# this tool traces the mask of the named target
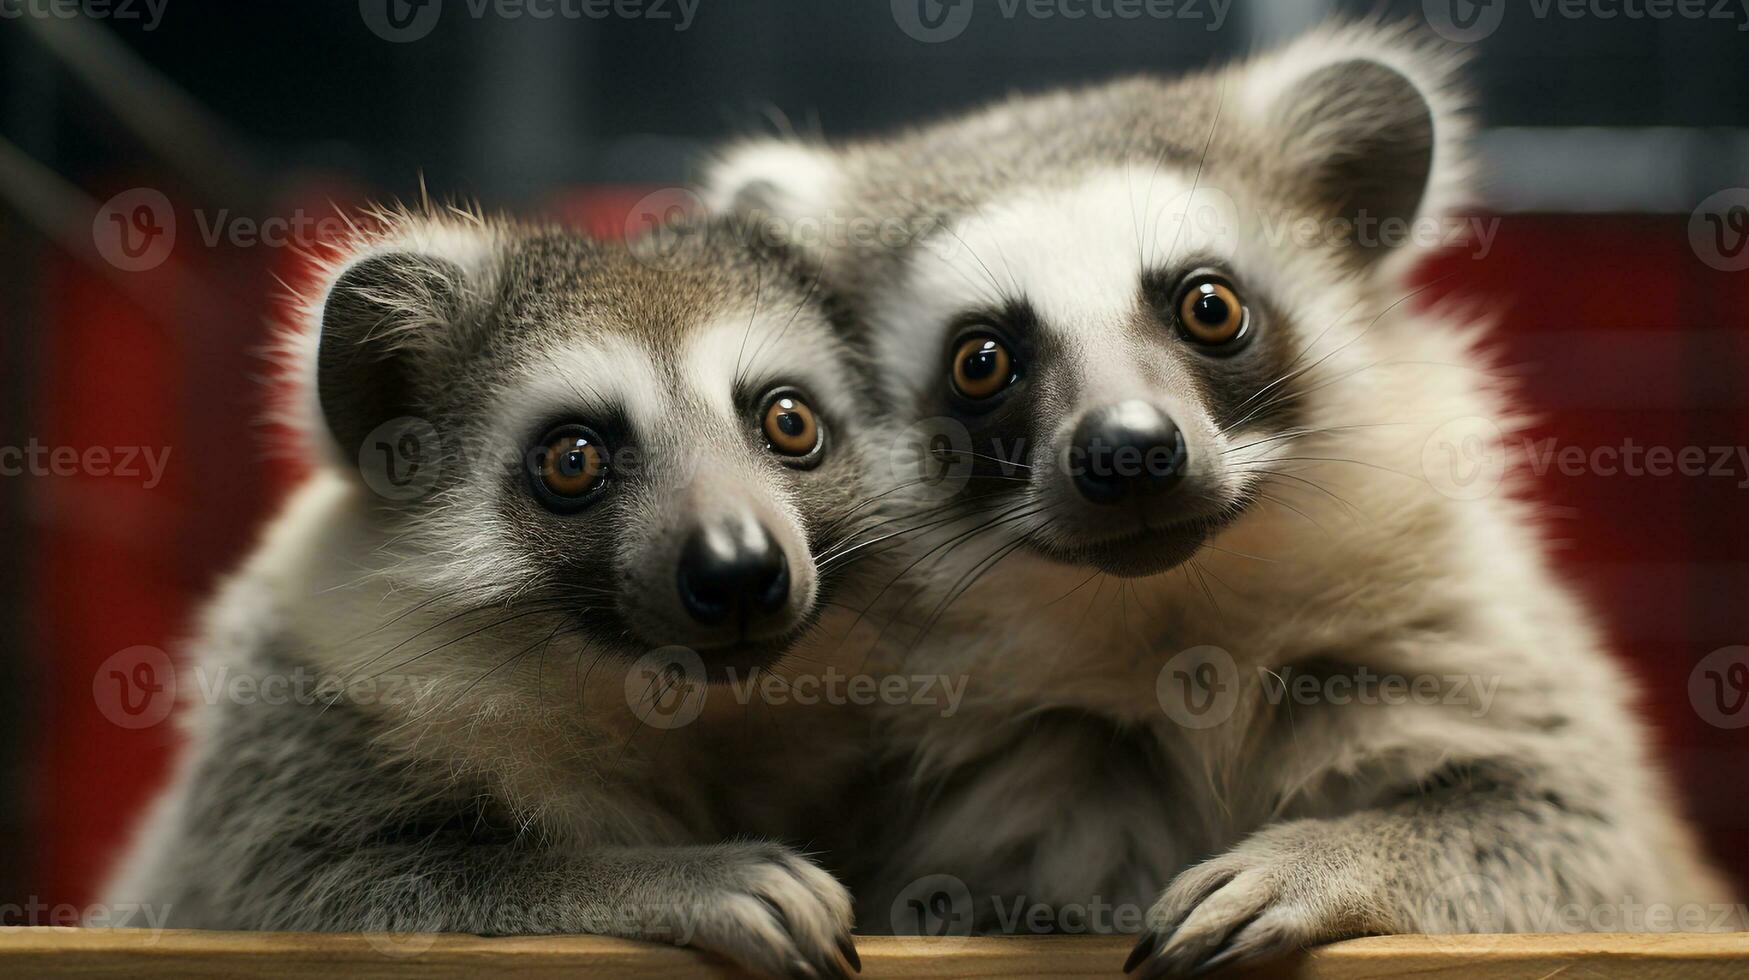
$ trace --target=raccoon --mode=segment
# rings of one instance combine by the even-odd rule
[[[1015,98],[913,130],[838,144],[755,138],[725,148],[703,181],[710,206],[786,228],[901,229],[814,243],[831,283],[865,322],[896,420],[941,443],[935,496],[912,512],[907,568],[924,601],[900,609],[877,654],[884,669],[956,672],[971,680],[957,716],[890,709],[880,723],[910,800],[878,868],[853,883],[865,928],[1063,929],[1062,908],[1113,908],[1106,920],[1070,926],[1141,933],[1125,971],[1176,976],[1360,934],[1633,929],[1626,918],[1571,913],[1649,903],[1717,903],[1724,897],[1650,752],[1629,678],[1609,657],[1592,618],[1548,565],[1533,511],[1503,460],[1520,415],[1483,345],[1485,317],[1420,303],[1409,271],[1431,236],[1463,215],[1475,181],[1464,150],[1471,116],[1455,54],[1401,27],[1335,25],[1248,60],[1167,80],[1145,77]],[[1498,489],[1443,466],[1452,447],[1478,455]],[[942,912],[911,915],[924,881]]]
[[[856,776],[864,723],[843,707],[741,703],[710,682],[758,671],[790,678],[850,659],[841,609],[850,562],[828,567],[820,557],[856,529],[868,427],[854,357],[797,258],[711,225],[682,226],[663,248],[640,249],[478,215],[395,212],[344,248],[303,310],[289,350],[315,471],[207,610],[192,645],[201,682],[186,714],[191,745],[109,893],[167,909],[170,926],[254,930],[603,934],[695,945],[763,975],[841,976],[859,967],[846,888],[796,846],[832,847],[833,806]]]

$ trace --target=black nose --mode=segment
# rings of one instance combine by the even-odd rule
[[[784,552],[763,525],[753,519],[717,523],[694,531],[684,545],[678,569],[679,594],[689,615],[700,624],[716,626],[736,616],[744,626],[753,618],[782,610],[788,599],[790,580]]]
[[[1082,497],[1096,504],[1112,504],[1133,494],[1161,493],[1180,482],[1188,462],[1187,446],[1180,431],[1168,415],[1145,401],[1130,400],[1090,411],[1077,425],[1072,437],[1071,469],[1075,484]]]

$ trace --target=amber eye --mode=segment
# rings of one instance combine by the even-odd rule
[[[1182,328],[1195,340],[1206,345],[1224,345],[1237,339],[1245,332],[1246,312],[1240,299],[1233,289],[1218,280],[1200,279],[1192,282],[1179,303],[1179,317]]]
[[[819,421],[811,407],[795,391],[781,391],[769,396],[761,421],[762,431],[772,450],[792,461],[804,460],[813,456],[821,445],[821,431]]]
[[[530,455],[529,466],[531,479],[539,499],[550,509],[560,512],[574,512],[593,499],[594,495],[605,486],[608,462],[603,441],[589,429],[576,425],[565,425],[550,431]]]
[[[969,399],[978,400],[990,398],[1004,390],[1015,378],[1013,360],[1008,350],[999,341],[987,336],[967,338],[959,344],[953,355],[951,374],[953,387],[961,395]]]

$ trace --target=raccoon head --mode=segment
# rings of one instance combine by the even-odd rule
[[[313,315],[320,323],[306,361],[315,415],[342,468],[361,478],[394,559],[386,573],[447,609],[493,607],[525,620],[524,635],[581,637],[587,648],[631,657],[672,644],[693,649],[712,671],[768,665],[808,629],[835,583],[814,557],[859,497],[862,404],[847,350],[799,267],[785,254],[755,248],[717,226],[694,227],[671,254],[642,254],[565,231],[402,216],[386,232],[354,247],[333,272]]]
[[[1367,328],[1400,294],[1388,293],[1417,216],[1440,213],[1455,203],[1457,112],[1446,78],[1450,62],[1399,34],[1350,30],[1315,36],[1254,62],[1169,83],[1141,79],[1005,103],[922,131],[841,148],[745,146],[719,166],[719,178],[746,186],[714,189],[718,202],[756,202],[768,219],[805,206],[865,215],[889,206],[908,220],[925,211],[932,226],[903,248],[836,259],[863,307],[891,400],[911,419],[945,419],[954,434],[944,454],[967,472],[961,496],[998,510],[1034,552],[1124,576],[1154,574],[1181,563],[1248,510],[1271,475],[1290,481],[1300,440],[1356,423],[1352,387],[1325,396],[1330,379],[1379,356]]]

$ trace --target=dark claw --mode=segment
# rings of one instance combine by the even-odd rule
[[[1189,971],[1191,976],[1199,976],[1218,968],[1233,958],[1234,944],[1243,931],[1253,923],[1261,914],[1261,910],[1235,924],[1213,945],[1203,953]]]
[[[1239,957],[1235,950],[1226,950],[1218,955],[1208,958],[1192,970],[1191,976],[1200,977],[1216,972],[1236,961]]]
[[[1163,980],[1168,977],[1178,977],[1182,972],[1176,961],[1163,958],[1158,958],[1145,962],[1137,976],[1137,980]]]
[[[849,934],[844,934],[837,937],[838,948],[843,957],[857,973],[861,973],[862,965],[859,954]]]
[[[1130,953],[1123,966],[1123,972],[1127,974],[1131,972],[1158,949],[1163,937],[1158,931],[1149,931],[1142,936]]]

